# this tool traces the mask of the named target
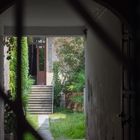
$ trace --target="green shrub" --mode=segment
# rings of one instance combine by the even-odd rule
[[[70,38],[61,38],[56,40],[56,44],[60,44],[59,45],[56,49],[56,51],[58,58],[59,70],[59,75],[61,75],[61,82],[63,86],[63,92],[67,93],[67,92],[71,91],[72,92],[79,92],[83,91],[83,90],[85,83],[85,75],[84,71],[85,69],[84,46],[84,38],[80,37],[72,37]]]
[[[62,86],[61,81],[59,77],[60,72],[59,71],[59,63],[58,62],[54,62],[53,65],[53,74],[54,88],[54,106],[57,107],[60,105],[60,94],[62,90]]]
[[[79,103],[83,105],[83,101],[84,99],[83,95],[76,95],[78,96],[74,96],[69,99],[75,103]]]
[[[74,73],[70,81],[67,85],[67,87],[66,85],[67,91],[72,92],[83,92],[83,91],[85,84],[85,75],[84,70],[80,70],[80,71]]]
[[[22,59],[22,67],[21,65],[22,73],[22,77],[21,75],[22,81],[22,98],[24,111],[26,112],[26,110],[28,99],[29,92],[30,88],[33,83],[33,81],[29,75],[28,51],[27,37],[22,37],[21,43],[22,51],[21,57]],[[6,43],[9,49],[8,50],[8,55],[7,59],[8,59],[10,63],[9,67],[10,71],[10,76],[9,87],[10,85],[9,98],[10,100],[14,101],[16,97],[16,80],[17,62],[17,38],[15,37],[10,37]],[[10,109],[6,103],[5,106],[5,132],[9,133],[11,132],[15,132],[16,122],[15,114]]]
[[[24,108],[26,111],[26,108],[28,100],[29,91],[34,81],[31,78],[29,74],[29,63],[28,52],[28,48],[27,37],[22,37],[21,43],[22,51],[21,58],[22,56],[22,64],[21,68],[22,76],[21,75],[22,81],[22,99]],[[9,56],[6,58],[9,59],[10,63],[10,82],[9,82],[11,94],[12,95],[12,99],[15,100],[16,94],[16,79],[17,63],[17,38],[15,37],[11,37],[10,39],[9,37],[8,44],[7,42],[9,48],[9,52],[8,50]]]

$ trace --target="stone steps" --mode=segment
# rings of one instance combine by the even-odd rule
[[[43,107],[51,107],[51,104],[45,104],[47,105],[41,104],[30,104],[29,103],[28,108],[36,108],[34,107],[38,108],[39,107],[43,109]]]
[[[53,87],[51,86],[37,85],[33,85],[31,89],[31,92],[29,96],[29,100],[28,107],[27,111],[32,114],[49,114],[53,113]]]

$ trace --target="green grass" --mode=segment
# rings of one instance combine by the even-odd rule
[[[50,129],[52,134],[55,139],[56,139],[60,138],[59,139],[63,138],[70,139],[84,139],[85,137],[85,117],[83,113],[70,113],[64,112],[62,113],[56,113],[52,115],[50,115]],[[58,120],[53,120],[56,119]]]
[[[33,128],[37,129],[38,127],[38,116],[36,115],[27,114],[26,118],[28,121],[33,127]]]
[[[27,114],[26,118],[31,125],[32,125],[34,129],[37,129],[38,127],[38,116],[36,115]],[[37,140],[33,137],[35,136],[33,136],[29,133],[26,133],[24,136],[24,140]]]
[[[29,133],[25,133],[24,136],[24,140],[36,140],[36,138],[32,135]]]

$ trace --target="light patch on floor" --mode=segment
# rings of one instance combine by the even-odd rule
[[[49,129],[49,119],[48,115],[38,115],[38,123],[39,127],[38,132],[43,138],[45,140],[54,140],[51,133]]]
[[[49,118],[49,116],[47,115],[38,115],[38,122],[39,128],[45,121],[45,120]]]

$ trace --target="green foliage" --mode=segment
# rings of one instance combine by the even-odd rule
[[[34,129],[38,129],[38,116],[36,115],[34,115],[27,113],[26,118],[31,125],[32,125]]]
[[[56,50],[58,56],[59,62],[59,74],[62,76],[61,81],[61,82],[63,86],[63,91],[65,92],[69,91],[74,92],[79,92],[83,91],[84,86],[85,82],[85,76],[84,71],[85,67],[84,50],[84,38],[80,37],[74,37],[69,39],[67,39],[61,38],[56,41],[59,45]]]
[[[62,118],[56,121],[51,121],[51,118],[50,121],[50,129],[54,138],[56,139],[60,138],[58,139],[81,139],[85,138],[85,117],[83,113],[61,113],[64,114],[66,117],[62,119]],[[78,117],[78,122],[77,120]]]
[[[11,95],[12,95],[12,99],[16,98],[15,97],[16,89],[16,60],[17,62],[16,58],[17,54],[16,53],[16,38],[15,37],[11,37],[7,42],[7,46],[9,47],[9,51],[8,52],[9,54],[7,58],[10,62],[9,69],[10,67],[10,79],[9,83]]]
[[[36,115],[27,114],[26,117],[26,118],[31,125],[32,125],[34,129],[37,129],[38,127],[38,116]],[[33,135],[29,133],[25,133],[24,136],[24,138],[22,139],[27,140],[36,140],[36,139]]]
[[[29,75],[29,71],[28,56],[28,50],[27,37],[22,37],[21,43],[22,51],[22,56],[21,54],[22,62],[21,68],[22,70],[22,77],[21,75],[22,81],[22,95],[23,107],[26,112],[26,110],[28,99],[29,91],[31,86],[33,82],[33,81]],[[16,80],[17,62],[17,38],[15,37],[10,37],[9,39],[8,37],[6,44],[8,48],[8,55],[7,59],[9,60],[10,66],[9,64],[10,72],[10,79],[9,83],[10,89],[9,94],[10,98],[9,99],[13,101],[15,100],[16,96]],[[13,111],[12,112],[7,104],[5,106],[5,132],[10,133],[15,131],[16,123],[16,119],[14,114]]]
[[[54,111],[55,113],[51,115],[54,115],[58,113],[62,113],[66,114],[69,113],[73,113],[73,111],[69,109],[62,107],[58,107],[54,109]]]
[[[28,50],[27,37],[22,37],[21,45],[22,47],[22,57],[21,55],[22,59],[22,68],[21,66],[22,70],[22,84],[23,100],[23,104],[25,108],[28,102],[28,97],[30,89],[33,83],[33,81],[29,75],[29,65]]]
[[[77,96],[75,96],[71,97],[71,101],[76,102],[74,103],[79,103],[83,105],[83,101],[84,99],[82,98],[85,98],[81,95]]]
[[[54,104],[55,106],[59,106],[60,93],[62,89],[62,86],[61,81],[59,77],[59,69],[60,67],[58,62],[54,62],[53,67],[53,74],[54,88]]]
[[[85,75],[84,70],[80,70],[82,71],[76,72],[74,73],[67,86],[67,91],[76,92],[82,92],[85,84]]]
[[[27,105],[29,92],[30,88],[33,83],[33,81],[29,75],[29,65],[28,50],[27,37],[22,37],[21,43],[22,51],[22,56],[21,54],[22,60],[21,58],[22,62],[21,68],[22,72],[22,77],[21,75],[22,81],[22,89],[23,97],[22,95],[24,109],[26,109],[26,105]],[[8,48],[9,46],[9,52],[8,50],[9,55],[8,55],[7,59],[9,59],[10,63],[10,82],[9,82],[11,94],[12,94],[12,99],[14,100],[16,96],[16,76],[17,66],[16,68],[17,64],[17,39],[16,37],[13,37],[9,38],[9,39],[7,43]]]

